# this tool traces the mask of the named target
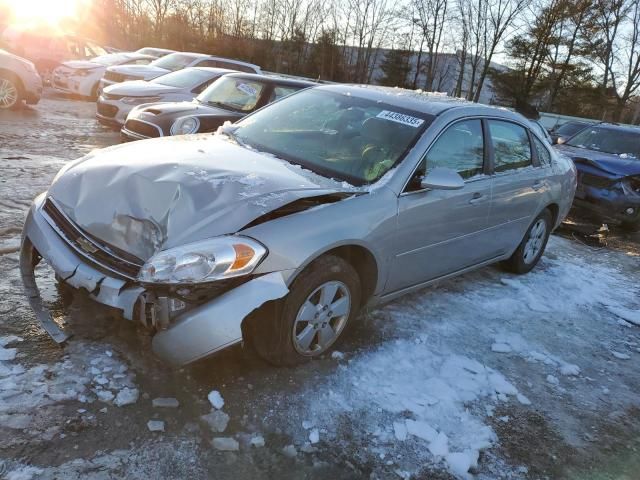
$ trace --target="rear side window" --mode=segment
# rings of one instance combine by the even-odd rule
[[[533,141],[537,156],[539,161],[541,165],[551,165],[551,155],[548,149],[538,139],[534,137]]]
[[[528,134],[525,128],[517,124],[505,121],[493,120],[488,120],[490,135],[494,151],[494,166],[495,172],[502,172],[526,167],[532,165],[532,156],[531,147]]]
[[[445,131],[436,141],[428,151],[426,159],[426,167],[427,171],[437,167],[445,167],[457,171],[462,177],[466,179],[483,173],[484,155],[484,145],[481,121],[476,119],[458,122],[448,127]]]

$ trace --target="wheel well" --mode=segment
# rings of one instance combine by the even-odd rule
[[[552,225],[555,226],[559,213],[559,207],[557,204],[553,203],[549,204],[546,208],[551,212],[552,216]]]
[[[20,94],[24,94],[24,86],[20,77],[12,71],[7,69],[1,68],[0,69],[0,75],[4,75],[16,81]]]
[[[372,253],[366,248],[356,245],[346,245],[327,251],[322,255],[335,255],[342,258],[354,267],[360,278],[362,289],[362,302],[363,304],[374,294],[378,279],[378,269],[376,260]]]

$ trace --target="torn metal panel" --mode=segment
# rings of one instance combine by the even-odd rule
[[[256,218],[282,206],[300,199],[350,190],[349,186],[313,173],[271,156],[243,148],[223,138],[209,136],[201,141],[179,137],[164,138],[127,146],[127,155],[123,156],[118,148],[104,150],[100,156],[76,163],[55,181],[48,192],[66,215],[90,235],[146,261],[157,251],[216,236],[236,232]]]
[[[241,324],[245,317],[268,301],[276,300],[285,296],[289,292],[282,272],[275,272],[252,280],[226,293],[215,299],[192,310],[179,317],[171,327],[156,334],[152,343],[154,352],[162,359],[176,366],[187,364],[241,341],[242,337]]]

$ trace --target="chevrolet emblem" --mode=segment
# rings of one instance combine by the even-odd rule
[[[81,237],[76,240],[79,245],[81,249],[87,253],[93,254],[98,251],[98,248],[97,248],[90,242],[84,238],[81,238]]]

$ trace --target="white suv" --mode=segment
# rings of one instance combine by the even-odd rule
[[[4,50],[0,49],[0,109],[9,109],[18,106],[23,99],[28,104],[37,104],[42,94],[43,85],[42,80],[33,63],[25,59],[12,54]]]

